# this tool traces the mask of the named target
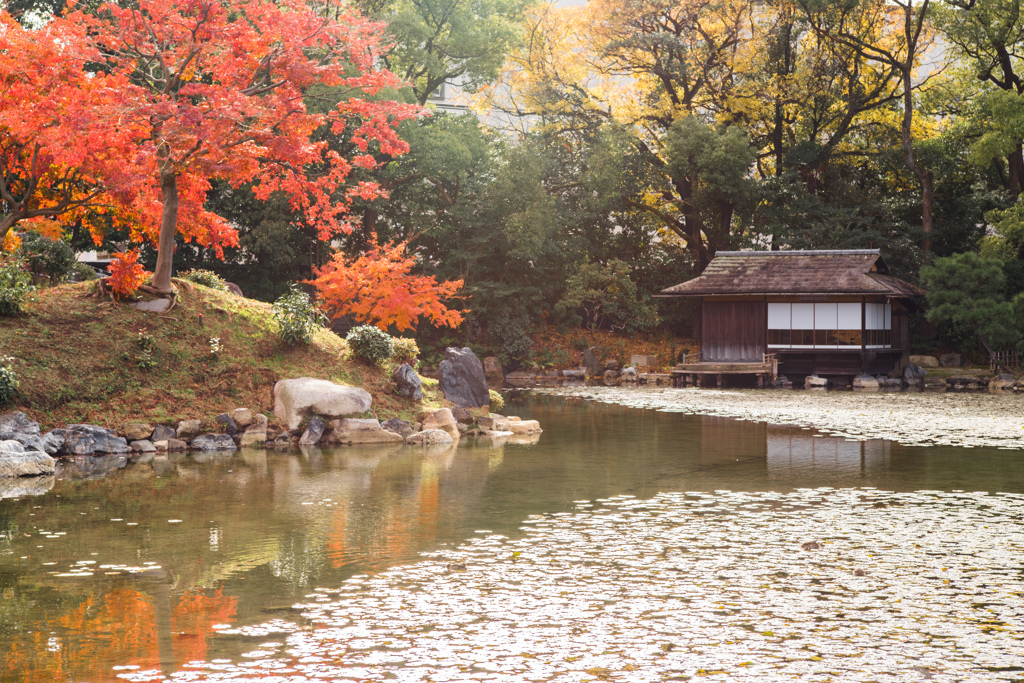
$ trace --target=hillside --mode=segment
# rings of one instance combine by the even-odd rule
[[[0,410],[21,409],[47,429],[69,423],[89,423],[113,427],[129,421],[175,424],[178,420],[208,418],[240,406],[273,415],[272,389],[277,379],[310,376],[364,388],[374,396],[373,413],[380,420],[395,416],[408,418],[428,407],[439,407],[443,402],[434,383],[424,380],[424,401],[418,404],[397,396],[387,371],[349,360],[345,341],[323,329],[309,346],[292,348],[278,339],[270,305],[197,285],[180,285],[178,303],[165,314],[149,313],[93,296],[93,283],[79,283],[38,290],[22,317],[0,319],[0,354],[16,357],[14,368],[20,380],[20,394],[15,403]],[[152,337],[152,353],[147,357],[141,338]],[[220,353],[211,354],[211,342],[219,338]]]

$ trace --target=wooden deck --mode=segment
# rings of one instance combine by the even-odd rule
[[[706,386],[707,380],[711,377],[715,377],[717,387],[722,387],[725,376],[732,375],[754,375],[757,379],[758,389],[770,384],[778,377],[778,358],[773,354],[763,354],[763,362],[704,362],[696,358],[684,357],[683,362],[677,365],[671,372],[672,385],[677,387],[696,386]]]

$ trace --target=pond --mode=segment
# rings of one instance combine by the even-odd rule
[[[230,455],[159,459],[94,478],[79,469],[35,495],[0,500],[0,681],[384,680],[633,681],[676,680],[1022,680],[1024,676],[1024,470],[1017,450],[906,447],[880,440],[848,441],[793,427],[635,409],[550,396],[514,401],[505,412],[540,421],[545,430],[535,444],[466,443],[445,452],[344,448],[288,453],[256,450]]]

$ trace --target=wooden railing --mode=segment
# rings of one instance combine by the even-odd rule
[[[697,363],[701,362],[701,355],[699,351],[695,353],[691,353],[685,354],[680,358],[680,364],[686,364]]]
[[[1020,354],[1014,351],[1007,351],[1005,352],[990,352],[990,369],[993,373],[997,372],[1001,369],[1010,370],[1021,368],[1020,358]]]

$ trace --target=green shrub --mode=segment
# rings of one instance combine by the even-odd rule
[[[67,279],[71,281],[85,282],[95,280],[98,276],[95,269],[85,263],[79,262],[76,261],[72,267]]]
[[[18,379],[13,367],[14,358],[6,356],[0,355],[0,406],[5,405],[13,399],[17,392],[19,385]]]
[[[15,262],[0,266],[0,317],[9,317],[18,315],[22,313],[25,299],[33,289],[30,275],[22,268],[20,263]]]
[[[503,397],[499,392],[493,389],[489,389],[489,407],[491,411],[499,411],[503,409],[505,405]]]
[[[328,319],[314,304],[307,293],[302,290],[297,284],[291,284],[289,293],[279,298],[273,305],[273,316],[279,327],[279,337],[291,346],[310,343],[316,330],[328,324]]]
[[[415,339],[398,337],[392,338],[392,349],[393,347],[392,359],[400,363],[407,363],[415,368],[418,364],[418,359],[420,352],[419,348]]]
[[[392,357],[394,352],[392,338],[386,333],[371,325],[361,325],[352,329],[347,336],[346,340],[352,353],[355,358],[372,365],[381,365]]]
[[[135,358],[137,364],[139,368],[145,371],[151,370],[158,365],[154,356],[155,348],[155,338],[145,329],[141,329],[138,333],[135,341],[135,345],[137,350]]]
[[[524,311],[516,309],[511,311],[505,310],[490,324],[489,333],[492,339],[500,344],[501,353],[511,360],[517,362],[523,361],[528,357],[532,344],[532,340],[530,336],[530,320],[528,314]]]
[[[182,279],[197,284],[203,285],[217,290],[226,292],[228,289],[226,281],[212,271],[200,269],[193,269],[178,275]]]
[[[53,240],[34,231],[30,231],[22,237],[21,255],[31,272],[37,275],[48,277],[53,284],[66,281],[75,270],[76,260],[73,250],[68,243],[61,239]]]

